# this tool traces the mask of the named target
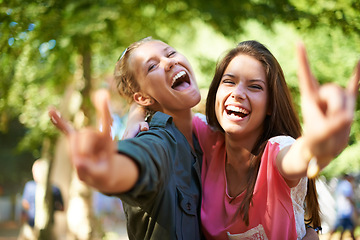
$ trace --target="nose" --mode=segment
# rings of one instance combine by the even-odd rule
[[[176,59],[172,58],[165,58],[164,60],[165,70],[167,71],[171,70],[171,68],[177,64],[178,64],[178,61]]]
[[[231,96],[231,97],[236,99],[240,99],[242,100],[246,98],[246,93],[244,87],[240,85],[239,85],[232,91]]]

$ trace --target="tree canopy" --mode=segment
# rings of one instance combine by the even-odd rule
[[[48,120],[47,109],[50,104],[65,109],[72,120],[79,108],[87,109],[85,116],[91,123],[91,108],[88,101],[91,90],[98,88],[112,72],[117,58],[126,46],[132,42],[150,35],[185,48],[197,39],[201,26],[206,26],[214,32],[230,42],[249,31],[256,35],[256,30],[249,28],[253,22],[274,33],[273,39],[278,41],[267,45],[277,47],[282,46],[281,41],[287,44],[285,32],[280,33],[278,27],[279,22],[289,27],[286,31],[292,29],[302,36],[310,49],[309,54],[317,75],[322,82],[333,81],[335,76],[349,76],[360,51],[360,2],[356,0],[336,1],[294,0],[231,0],[227,1],[183,0],[179,1],[169,0],[142,1],[138,0],[111,1],[99,1],[81,0],[77,1],[33,0],[0,0],[0,61],[3,66],[0,70],[0,137],[8,136],[10,141],[17,142],[11,149],[32,154],[33,160],[15,155],[9,155],[5,145],[1,146],[0,158],[3,164],[14,164],[20,167],[22,162],[32,161],[40,157],[44,138],[56,139],[58,134]],[[191,57],[196,60],[206,78],[207,84],[211,79],[216,58],[200,55]],[[360,144],[359,123],[355,122],[350,144]],[[296,76],[294,72],[289,72],[290,84],[296,100],[298,96],[296,84],[291,84],[291,78]],[[0,178],[0,185],[14,181],[14,175]],[[210,52],[217,46],[210,46],[218,40],[214,39],[207,40],[210,47],[206,52]],[[347,47],[340,43],[346,40],[351,45]],[[14,133],[20,129],[22,134],[21,138]],[[20,128],[14,122],[22,124]],[[277,34],[284,39],[276,38]],[[360,114],[357,110],[357,120]],[[295,68],[289,65],[288,69]]]

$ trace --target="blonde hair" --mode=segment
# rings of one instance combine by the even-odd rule
[[[121,55],[116,64],[114,72],[114,76],[117,89],[120,95],[126,99],[129,103],[133,103],[133,94],[139,91],[140,88],[135,76],[135,72],[131,70],[130,66],[129,59],[133,51],[143,44],[147,42],[154,41],[159,41],[150,37],[145,38],[133,43],[127,48],[124,51]]]

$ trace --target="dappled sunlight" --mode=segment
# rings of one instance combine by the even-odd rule
[[[299,116],[302,120],[295,53],[295,44],[300,38],[306,44],[313,72],[321,84],[333,81],[344,87],[360,55],[360,9],[358,0],[342,1],[309,1],[305,0],[287,1],[270,0],[265,4],[259,0],[241,1],[231,0],[226,2],[197,0],[137,1],[133,0],[92,2],[88,0],[78,1],[48,1],[18,0],[6,1],[0,0],[1,16],[0,29],[1,61],[0,77],[0,240],[16,239],[21,225],[21,196],[25,183],[31,179],[31,166],[34,160],[45,156],[52,161],[50,180],[60,188],[64,198],[65,211],[55,213],[56,233],[60,240],[65,240],[71,234],[86,239],[92,234],[103,240],[127,239],[124,213],[120,199],[102,195],[74,180],[72,165],[67,152],[68,146],[63,134],[58,132],[49,119],[48,108],[54,105],[77,128],[96,124],[94,110],[90,102],[90,93],[107,84],[113,77],[114,68],[120,53],[132,42],[147,36],[163,40],[173,46],[187,57],[193,67],[201,94],[202,100],[192,111],[205,113],[205,104],[209,86],[214,74],[216,62],[225,51],[244,40],[259,40],[273,52],[282,67]],[[323,233],[319,239],[326,240],[336,217],[334,186],[337,177],[346,172],[357,174],[360,170],[360,103],[358,97],[356,110],[348,147],[320,173],[321,177],[318,186],[319,199],[323,218]],[[115,139],[121,139],[129,106],[120,98],[116,88],[112,86],[111,98],[115,123],[111,131]],[[357,188],[357,205],[360,209],[360,192]],[[360,240],[360,228],[355,233]],[[337,232],[332,239],[340,239]],[[47,148],[45,141],[51,142]]]

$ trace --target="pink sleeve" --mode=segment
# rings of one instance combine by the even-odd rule
[[[276,236],[292,236],[286,239],[296,239],[297,237],[294,214],[291,197],[290,189],[276,167],[275,162],[276,157],[283,145],[285,139],[281,138],[282,139],[270,139],[266,147],[262,157],[262,163],[259,170],[259,176],[257,181],[266,185],[267,191],[261,192],[267,195],[261,198],[266,199],[269,216],[269,222],[271,222],[269,231],[271,235],[270,239],[277,239]]]

